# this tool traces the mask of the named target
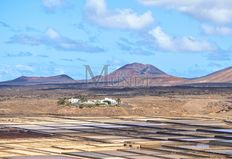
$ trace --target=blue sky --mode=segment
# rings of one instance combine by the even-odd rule
[[[104,64],[109,64],[111,71],[116,69],[125,64],[135,62],[139,62],[147,64],[151,64],[172,75],[191,78],[201,76],[226,67],[232,66],[231,60],[232,42],[232,0],[116,0],[9,0],[2,0],[0,6],[0,46],[1,50],[0,55],[0,81],[12,79],[21,76],[48,76],[62,74],[66,74],[76,79],[81,79],[85,78],[83,65],[87,64],[91,66],[95,74],[99,74]]]

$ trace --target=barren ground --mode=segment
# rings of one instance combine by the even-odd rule
[[[150,117],[161,116],[175,117],[186,116],[195,116],[215,118],[231,118],[232,112],[232,97],[230,89],[215,89],[211,90],[201,89],[167,89],[151,89],[145,93],[140,90],[123,90],[117,91],[113,90],[109,91],[94,91],[72,90],[40,90],[24,88],[17,89],[13,88],[14,89],[1,89],[0,94],[0,114],[5,115],[35,115],[44,114],[42,115],[51,114],[67,115],[82,116],[108,116],[131,115],[152,116]],[[114,97],[119,96],[124,104],[119,107],[105,107],[85,108],[81,109],[73,106],[60,106],[57,104],[58,98],[65,97],[71,97],[82,94],[88,95],[89,98],[102,98],[106,96]]]

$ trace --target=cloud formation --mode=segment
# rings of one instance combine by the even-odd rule
[[[219,51],[212,54],[210,54],[206,57],[211,61],[215,61],[218,62],[219,61],[223,61],[224,64],[226,60],[227,61],[229,61],[227,62],[231,61],[231,55],[230,57],[231,51],[227,50],[219,50]]]
[[[20,52],[18,53],[9,53],[8,52],[7,57],[28,57],[34,55],[30,52]]]
[[[138,47],[137,43],[132,42],[127,39],[123,38],[121,38],[120,41],[117,42],[118,47],[123,51],[123,52],[128,53],[132,55],[146,55],[146,56],[154,54],[150,51],[148,51],[145,47],[144,49],[144,45],[139,45]]]
[[[37,56],[37,57],[44,58],[48,58],[49,56],[41,54],[40,54],[38,55]]]
[[[202,30],[205,34],[210,35],[214,35],[225,36],[232,35],[232,28],[224,26],[214,26],[206,25],[202,25]]]
[[[34,69],[32,66],[20,64],[18,64],[14,67],[16,67],[16,69],[22,73],[24,72],[25,74],[25,72],[30,73],[32,73]]]
[[[148,11],[140,15],[137,14],[137,13],[130,9],[118,9],[114,11],[110,11],[107,7],[106,2],[105,0],[87,0],[85,8],[87,17],[92,21],[103,27],[115,28],[124,29],[141,29],[147,26],[152,23],[153,23],[154,19],[152,15],[152,12]]]
[[[69,51],[85,52],[92,53],[103,52],[104,50],[102,48],[90,45],[85,42],[80,41],[76,41],[62,35],[54,29],[49,27],[43,35],[36,36],[20,35],[16,35],[10,38],[11,39],[7,42],[10,43],[17,43],[22,44],[35,46],[36,45],[43,45],[47,46],[52,47],[58,50]]]
[[[81,62],[86,62],[86,60],[81,58],[62,58],[61,60],[68,62],[78,61]]]
[[[201,40],[196,39],[192,37],[185,37],[187,36],[181,37],[173,37],[164,32],[162,28],[161,27],[157,27],[148,32],[152,37],[154,40],[155,44],[157,48],[163,51],[180,52],[213,52],[217,50],[217,47],[207,41]]]
[[[45,8],[49,11],[53,11],[52,12],[59,8],[63,7],[65,4],[65,0],[42,0],[42,3]]]
[[[10,28],[10,26],[6,23],[2,21],[0,21],[0,26],[7,28]]]
[[[174,9],[180,12],[186,13],[199,19],[211,21],[217,23],[231,23],[232,21],[232,9],[231,11],[232,5],[232,1],[230,0],[139,0],[142,4],[150,6],[155,6],[164,7],[170,9]]]

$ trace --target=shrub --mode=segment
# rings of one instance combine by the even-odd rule
[[[57,103],[59,105],[65,105],[66,103],[66,99],[64,98],[60,98]]]
[[[118,98],[115,100],[117,101],[117,105],[120,105],[121,104],[121,100],[122,99]]]
[[[81,102],[85,102],[88,101],[87,97],[82,95],[78,96],[78,98],[79,98]]]

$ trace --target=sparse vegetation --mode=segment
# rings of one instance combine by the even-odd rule
[[[67,100],[67,98],[59,98],[57,102],[58,105],[61,106],[70,106],[70,104]]]
[[[66,101],[65,100],[67,99],[63,98],[59,98],[57,104],[60,105],[65,105]]]
[[[207,115],[215,117],[231,117],[232,111],[230,102],[232,98],[231,95],[231,88],[193,88],[171,87],[152,88],[147,90],[146,96],[141,95],[141,88],[131,89],[108,89],[86,90],[82,90],[74,88],[66,89],[48,89],[46,85],[46,90],[42,90],[37,87],[26,87],[20,88],[20,87],[8,89],[1,88],[0,95],[0,113],[5,115],[10,114],[24,114],[28,115],[35,114],[47,114],[76,115],[80,116],[87,115],[99,116],[104,115],[134,115],[153,116],[157,115],[170,116],[168,117],[175,116],[202,115]],[[73,105],[67,102],[72,97],[81,98],[84,102],[87,99],[104,99],[104,97],[111,97],[119,103],[119,106],[114,106],[102,105],[96,101],[96,105],[91,106],[79,105]]]
[[[118,98],[116,100],[118,104],[116,105],[120,105],[121,104],[121,100],[122,99]]]
[[[83,95],[80,95],[76,98],[80,99],[81,102],[87,102],[88,100],[88,98],[87,97]]]

